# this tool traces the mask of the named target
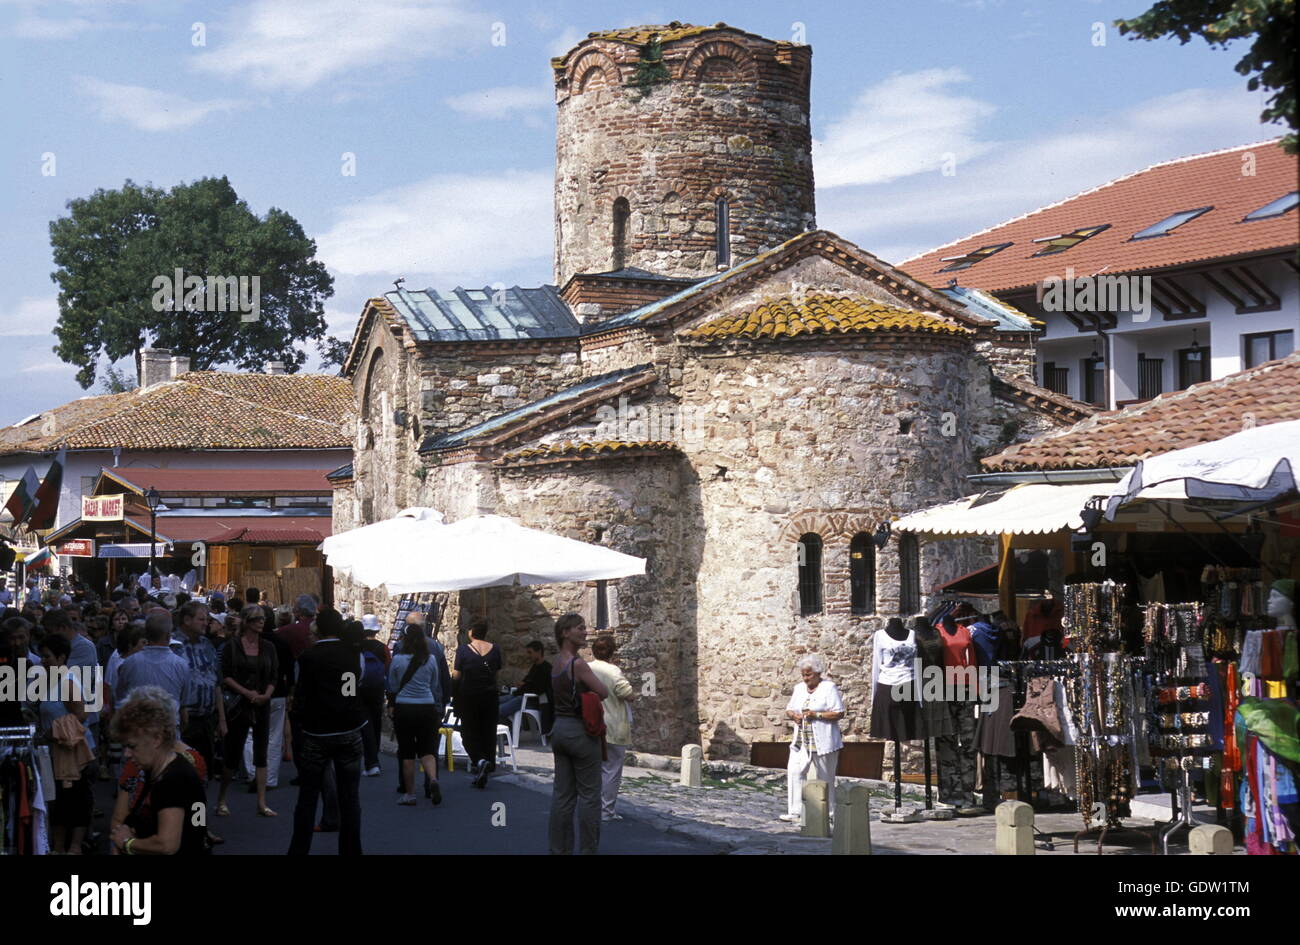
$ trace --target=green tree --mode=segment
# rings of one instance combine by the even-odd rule
[[[194,371],[229,363],[245,370],[257,369],[268,360],[280,360],[293,373],[308,359],[299,342],[325,335],[323,303],[333,293],[333,281],[322,263],[315,259],[315,244],[291,215],[274,207],[258,218],[224,177],[203,179],[165,191],[127,181],[120,190],[102,190],[68,203],[69,214],[49,224],[56,270],[51,277],[60,287],[56,355],[79,368],[76,379],[86,389],[94,382],[101,353],[112,363],[151,344],[190,357]],[[255,321],[229,302],[226,311],[214,311],[205,302],[185,307],[179,295],[173,308],[159,310],[158,277],[172,278],[179,268],[185,277],[260,278],[260,310]]]
[[[1133,33],[1132,38],[1150,40],[1174,35],[1183,45],[1199,35],[1212,46],[1226,47],[1233,40],[1255,38],[1249,50],[1234,68],[1238,73],[1249,77],[1248,88],[1253,91],[1261,87],[1273,93],[1260,117],[1264,123],[1285,122],[1292,130],[1282,142],[1289,153],[1297,153],[1296,129],[1300,127],[1300,119],[1297,114],[1295,0],[1160,0],[1137,18],[1115,21],[1122,35]]]
[[[322,368],[337,367],[342,368],[350,347],[350,341],[336,336],[327,335],[317,341],[317,350],[321,360]]]

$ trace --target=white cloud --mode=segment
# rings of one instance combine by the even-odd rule
[[[382,275],[387,279],[399,275],[410,277],[427,275],[443,283],[493,284],[498,274],[550,258],[553,235],[552,194],[554,180],[551,172],[511,170],[493,174],[441,174],[409,186],[380,193],[342,209],[334,226],[318,238],[319,255],[336,275]]]
[[[19,373],[26,374],[60,372],[66,372],[70,375],[74,373],[74,367],[61,361],[50,360],[48,361],[40,362],[21,368]]]
[[[109,122],[123,122],[139,130],[150,132],[165,132],[186,129],[215,114],[233,111],[246,106],[243,102],[226,99],[195,101],[174,93],[161,91],[138,86],[114,83],[91,77],[79,77],[76,81],[79,88],[95,101],[100,119]]]
[[[551,57],[563,56],[586,37],[588,32],[575,26],[568,26],[548,44],[547,51]],[[645,22],[647,21],[627,19],[627,22]]]
[[[72,17],[64,19],[57,19],[32,15],[27,15],[18,20],[12,27],[14,36],[26,39],[68,39],[96,27],[97,24],[83,17]]]
[[[479,90],[445,98],[444,102],[454,111],[472,118],[481,119],[507,119],[521,113],[526,118],[540,118],[539,113],[549,116],[550,110],[554,105],[554,93],[546,87],[506,86]]]
[[[24,297],[12,308],[0,312],[0,337],[34,337],[51,335],[58,317],[57,301],[52,297]]]
[[[1192,89],[1149,99],[1127,108],[1105,113],[1071,115],[1050,126],[1026,126],[1020,139],[994,145],[975,129],[971,138],[980,156],[957,164],[955,176],[945,176],[937,169],[894,179],[888,184],[841,187],[818,195],[818,224],[861,244],[865,249],[895,263],[1162,161],[1265,139],[1281,132],[1258,123],[1258,97],[1240,87],[1225,89]],[[822,184],[822,168],[815,164],[816,180]]]
[[[979,122],[993,114],[995,106],[977,99],[952,94],[948,87],[970,80],[958,67],[897,74],[863,90],[845,116],[829,124],[824,138],[813,143],[813,155],[818,189],[881,183],[939,168],[946,159],[965,163],[995,148],[995,143],[976,139]]]
[[[338,75],[361,75],[393,62],[400,63],[430,56],[453,56],[475,45],[487,47],[491,40],[491,22],[488,16],[469,10],[463,0],[318,0],[306,5],[299,0],[253,0],[238,11],[232,24],[212,24],[208,39],[219,43],[198,58],[196,68],[214,75],[243,78],[262,88],[303,91]]]

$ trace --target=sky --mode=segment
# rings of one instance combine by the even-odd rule
[[[336,282],[325,310],[330,333],[349,339],[365,301],[404,276],[407,288],[541,284],[551,280],[554,96],[548,61],[594,30],[673,21],[729,24],[773,38],[801,40],[813,48],[812,119],[818,224],[893,263],[1157,162],[1272,138],[1282,130],[1258,123],[1266,99],[1232,69],[1246,48],[1129,40],[1108,24],[1143,12],[1150,0],[860,0],[856,2],[623,2],[436,0],[0,0],[1,173],[0,346],[8,381],[0,395],[0,425],[89,394],[52,351],[58,307],[48,229],[70,200],[132,181],[163,187],[224,174],[256,214],[278,207],[300,221]]]

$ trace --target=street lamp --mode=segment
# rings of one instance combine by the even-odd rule
[[[161,498],[156,488],[150,487],[143,496],[150,513],[150,560],[149,569],[151,590],[155,589],[156,574],[155,559],[156,537],[156,514],[161,505]]]

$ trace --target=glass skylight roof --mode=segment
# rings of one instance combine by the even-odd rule
[[[1134,234],[1130,239],[1137,240],[1164,236],[1193,219],[1212,209],[1212,205],[1196,209],[1181,211],[1170,216],[1161,221]]]
[[[1252,221],[1277,217],[1282,215],[1295,208],[1300,201],[1300,191],[1293,191],[1251,212],[1244,217],[1243,221]]]
[[[1082,228],[1055,236],[1035,239],[1034,243],[1046,244],[1042,249],[1032,255],[1038,257],[1052,255],[1066,251],[1081,242],[1105,230],[1110,228],[1110,224]]]
[[[1010,242],[1003,243],[987,245],[960,256],[949,257],[939,260],[953,263],[939,271],[942,272],[958,271],[966,269],[1014,244]]]

